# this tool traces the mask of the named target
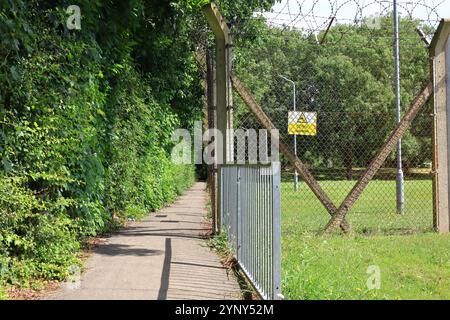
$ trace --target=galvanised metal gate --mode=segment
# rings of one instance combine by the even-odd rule
[[[233,249],[238,263],[263,299],[281,299],[281,212],[280,198],[281,191],[280,166],[278,162],[267,165],[222,165],[220,169],[221,181],[220,185],[222,226],[227,232],[229,241]]]

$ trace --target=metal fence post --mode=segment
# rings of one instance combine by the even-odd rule
[[[219,189],[218,196],[218,204],[219,204],[218,208],[218,212],[216,217],[217,219],[216,224],[217,222],[217,233],[220,234],[222,230],[223,217],[224,205],[224,199],[223,195],[224,191],[224,181],[223,176],[224,178],[223,167],[220,165],[218,165],[219,174],[218,175],[219,179],[218,183],[220,187]]]
[[[294,81],[282,75],[279,75],[279,77],[287,81],[292,84],[293,88],[293,108],[294,114],[297,110],[296,105],[296,85]],[[297,192],[298,192],[298,172],[296,168],[294,168],[294,191]],[[294,153],[297,158],[297,134],[294,134]]]
[[[241,227],[242,229],[241,222],[241,207],[242,203],[241,186],[241,171],[239,165],[237,168],[236,191],[237,193],[236,210],[236,214],[234,218],[236,238],[236,251],[237,259],[239,260],[241,256]]]
[[[396,120],[398,125],[401,121],[401,113],[400,70],[400,56],[399,33],[399,24],[398,5],[397,0],[393,0],[394,12],[394,45],[395,67],[396,96]],[[400,138],[397,143],[397,163],[396,186],[396,191],[397,213],[402,215],[404,212],[404,177],[402,161],[402,143]]]
[[[272,189],[273,209],[272,208],[273,216],[273,282],[273,299],[282,299],[281,292],[281,200],[281,167],[279,162],[274,162],[272,165],[272,180],[273,185]]]

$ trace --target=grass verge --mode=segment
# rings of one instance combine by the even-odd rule
[[[376,180],[372,181],[346,217],[356,234],[349,236],[318,237],[315,232],[324,227],[330,217],[315,196],[304,183],[300,183],[298,192],[294,193],[292,182],[282,182],[282,251],[283,293],[287,299],[450,299],[450,236],[432,233],[432,187],[431,180],[405,180],[405,212],[402,216],[396,213],[396,205],[395,180]],[[344,180],[318,182],[338,206],[356,182]],[[369,266],[379,267],[381,278],[381,287],[377,290],[368,290],[367,283],[371,275],[367,273]]]
[[[346,216],[355,232],[367,234],[401,234],[419,232],[428,232],[432,230],[433,223],[432,198],[432,180],[405,180],[405,211],[403,215],[396,214],[396,180],[373,180],[368,186]],[[304,182],[299,183],[299,191],[294,193],[294,186],[292,182],[282,182],[282,205],[283,233],[302,231],[317,231],[324,227],[329,219],[329,215],[317,198]],[[334,181],[319,181],[320,185],[338,207],[356,183],[354,180],[340,180]]]
[[[373,236],[369,237],[359,236],[348,237],[344,236],[318,237],[313,234],[298,234],[282,238],[283,293],[287,299],[445,299],[450,299],[450,236],[431,233],[402,236]],[[373,274],[369,271],[371,266],[379,267],[381,278],[380,289],[369,290],[367,284]]]

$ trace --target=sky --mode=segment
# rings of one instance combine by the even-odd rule
[[[380,12],[385,14],[393,10],[393,0],[282,0],[273,7],[273,13],[264,13],[270,23],[277,25],[282,25],[284,24],[298,28],[305,28],[311,30],[321,30],[327,27],[331,16],[336,16],[337,23],[351,23],[364,17],[377,15]],[[435,27],[441,18],[450,18],[450,0],[398,0],[399,13],[402,17],[410,14],[414,17],[428,22]]]

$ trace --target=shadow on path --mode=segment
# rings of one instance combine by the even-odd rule
[[[100,255],[117,256],[149,256],[160,255],[164,253],[163,251],[159,250],[148,249],[142,248],[137,248],[133,246],[121,244],[110,244],[104,245],[98,247],[95,252]]]
[[[158,300],[166,300],[167,298],[167,294],[169,286],[170,270],[170,266],[172,257],[172,253],[171,238],[166,238],[165,243],[165,256],[162,273],[161,278],[161,283],[158,295]]]

